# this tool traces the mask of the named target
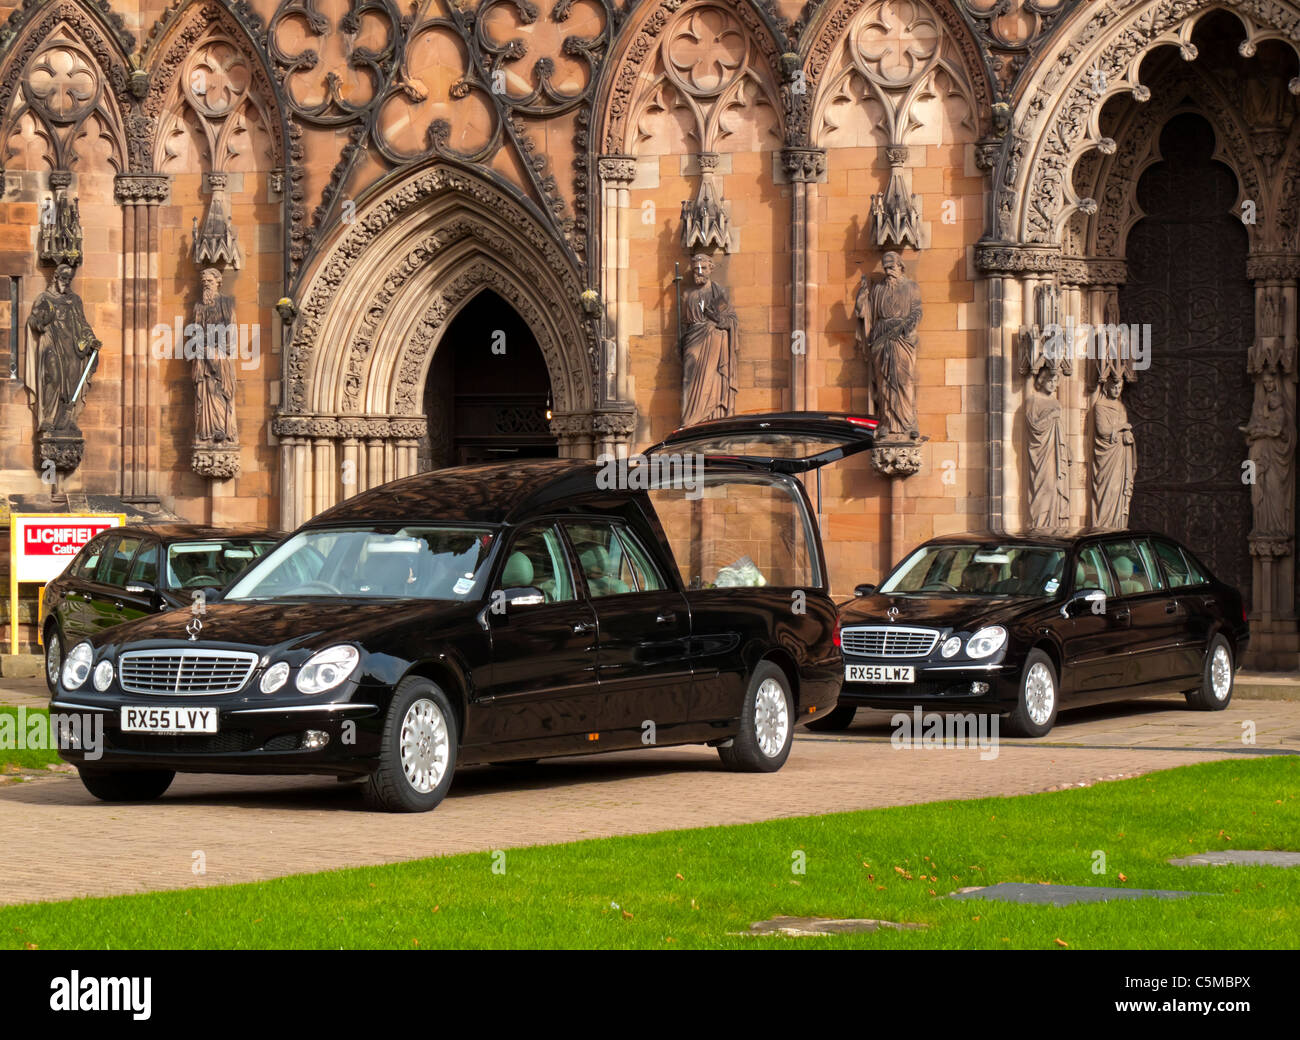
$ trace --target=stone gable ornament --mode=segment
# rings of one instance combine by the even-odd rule
[[[683,201],[681,211],[682,226],[681,239],[683,249],[689,252],[694,249],[719,249],[727,253],[731,252],[730,216],[719,185],[716,172],[718,157],[717,153],[704,153],[699,156],[701,175],[700,187],[696,199]]]
[[[40,455],[43,461],[54,463],[56,470],[66,472],[75,470],[80,463],[84,449],[84,439],[76,421],[97,365],[102,344],[86,318],[82,299],[70,288],[75,269],[67,264],[60,264],[55,271],[50,286],[36,297],[28,317],[27,388],[35,397]]]
[[[79,200],[68,196],[67,189],[70,183],[70,174],[62,171],[55,171],[50,174],[51,185],[55,194],[41,205],[38,233],[38,256],[43,263],[66,264],[76,268],[82,260],[83,236],[79,213]]]
[[[695,285],[684,293],[682,305],[683,328],[681,350],[683,372],[682,427],[735,414],[738,385],[737,366],[739,351],[738,319],[725,288],[712,280],[715,263],[707,254],[695,254],[691,262]]]
[[[237,271],[241,266],[241,259],[234,222],[229,214],[226,195],[227,175],[214,173],[207,177],[213,194],[201,228],[197,217],[193,219],[193,262],[198,266],[225,263]]]
[[[885,192],[872,194],[868,233],[870,244],[876,247],[900,249],[908,245],[920,250],[920,213],[917,195],[908,192],[902,169],[908,153],[906,147],[889,147],[887,153],[891,168],[890,178]]]

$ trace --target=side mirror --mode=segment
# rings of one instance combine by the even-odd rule
[[[144,583],[138,583],[136,584],[129,584],[125,586],[125,591],[132,594],[141,595],[152,595],[156,594],[156,589],[152,584]]]
[[[507,607],[540,605],[545,603],[545,596],[541,589],[531,586],[514,587],[501,590],[501,599],[497,602],[503,602]]]
[[[856,586],[854,591],[855,597],[860,597],[874,594],[877,588],[876,584],[864,583]]]
[[[1061,607],[1060,612],[1062,618],[1069,618],[1085,612],[1085,607],[1098,615],[1105,612],[1106,595],[1102,590],[1093,588],[1076,590]]]

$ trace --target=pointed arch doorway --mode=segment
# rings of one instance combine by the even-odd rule
[[[511,304],[491,289],[484,289],[466,303],[448,324],[431,361],[424,388],[423,409],[428,421],[428,433],[419,444],[418,466],[421,471],[452,466],[532,458],[553,458],[559,455],[558,441],[551,431],[552,391],[546,360],[531,329]]]

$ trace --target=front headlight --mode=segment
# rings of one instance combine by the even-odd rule
[[[100,692],[106,691],[112,684],[114,677],[114,667],[111,661],[103,660],[95,667],[93,675],[93,683],[96,690]]]
[[[967,644],[967,655],[973,659],[979,659],[987,657],[1001,649],[1007,641],[1007,630],[999,625],[979,629],[969,640]]]
[[[338,645],[321,651],[311,657],[300,669],[296,681],[297,690],[305,694],[317,694],[336,687],[348,678],[354,670],[359,660],[359,651],[350,645]]]
[[[72,690],[80,688],[90,676],[93,659],[93,648],[89,642],[81,642],[68,653],[63,665],[61,679],[65,688]]]

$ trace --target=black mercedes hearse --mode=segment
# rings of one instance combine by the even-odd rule
[[[645,747],[706,742],[735,770],[774,771],[786,761],[795,725],[835,705],[843,675],[836,618],[814,516],[798,474],[871,447],[875,420],[840,415],[787,413],[720,420],[681,430],[633,460],[538,460],[426,472],[364,492],[315,517],[247,571],[216,604],[140,619],[70,647],[51,706],[58,712],[103,714],[105,740],[97,758],[77,746],[64,751],[91,793],[107,801],[160,797],[179,772],[310,773],[362,778],[369,803],[390,811],[429,811],[446,795],[456,766]]]

